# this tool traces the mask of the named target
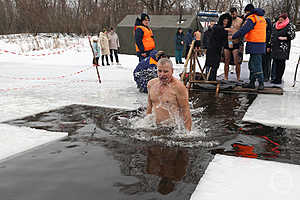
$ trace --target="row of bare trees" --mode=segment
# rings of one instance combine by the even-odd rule
[[[200,11],[210,10],[214,10],[222,12],[226,11],[233,6],[237,7],[242,14],[244,4],[251,3],[258,7],[264,8],[268,16],[273,18],[284,12],[288,12],[291,18],[296,20],[299,9],[299,0],[0,0],[0,34],[27,32],[35,33],[42,32],[84,33],[91,32],[99,32],[103,27],[115,26],[128,14],[139,14],[142,12],[146,12],[151,15],[156,14],[160,15],[167,14],[172,15],[181,13],[184,14],[194,14]]]

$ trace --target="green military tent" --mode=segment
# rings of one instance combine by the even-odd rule
[[[180,22],[179,23],[180,15],[150,15],[150,26],[153,32],[157,50],[162,50],[166,52],[169,56],[174,56],[175,52],[175,36],[177,28],[181,27],[186,35],[188,29],[192,29],[193,31],[198,28],[202,31],[202,27],[200,23],[197,22],[197,16],[189,15],[182,15]],[[117,32],[119,37],[120,45],[120,53],[127,54],[136,54],[135,46],[134,31],[134,26],[136,18],[140,15],[127,15],[117,26]]]

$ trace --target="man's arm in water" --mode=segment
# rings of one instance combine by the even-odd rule
[[[150,96],[151,82],[150,80],[147,85],[148,95],[148,101],[146,113],[148,116],[148,114],[152,114],[152,102]]]
[[[177,97],[178,103],[181,113],[182,116],[184,121],[185,128],[189,131],[191,131],[192,122],[191,117],[190,109],[189,104],[189,100],[188,91],[186,87],[180,82],[181,83],[178,83]]]

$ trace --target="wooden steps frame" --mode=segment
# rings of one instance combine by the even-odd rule
[[[208,78],[210,74],[210,69],[207,75],[204,72],[204,66],[203,69],[198,59],[198,55],[200,52],[200,56],[202,52],[201,48],[199,52],[199,50],[195,50],[194,48],[195,40],[193,40],[186,59],[185,62],[184,66],[184,70],[181,75],[181,82],[182,80],[184,84],[189,90],[191,89],[193,84],[195,83],[206,84],[212,84],[216,85],[216,94],[218,94],[220,89],[220,81],[209,81]],[[196,74],[197,66],[199,67],[200,71],[199,73],[203,80],[196,80]],[[188,64],[189,66],[189,74],[188,79],[187,81],[185,77],[187,73]]]

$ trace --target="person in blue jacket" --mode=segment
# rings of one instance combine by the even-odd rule
[[[159,59],[165,57],[169,57],[162,51],[152,50],[150,53],[150,55],[141,61],[136,67],[133,73],[134,79],[140,92],[147,93],[147,85],[150,80],[157,77],[157,63]]]
[[[92,44],[94,55],[93,60],[93,64],[98,66],[99,65],[98,63],[100,55],[100,48],[98,44],[98,39],[97,37],[93,37],[92,40],[93,40],[93,44]]]

